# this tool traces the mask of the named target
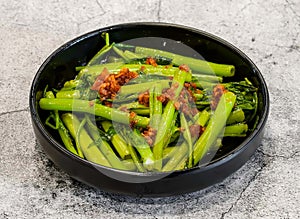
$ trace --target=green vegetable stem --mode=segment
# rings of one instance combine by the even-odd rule
[[[118,134],[116,132],[113,127],[111,122],[107,120],[105,120],[101,122],[101,124],[105,132],[110,134],[111,136],[111,142],[121,158],[123,159],[127,158],[130,154],[128,147],[128,146],[122,137]]]
[[[188,65],[193,71],[196,71],[209,74],[214,74],[218,76],[232,77],[234,75],[235,71],[235,67],[232,65],[222,64],[218,64],[202,60],[184,56],[156,49],[149,48],[136,46],[134,51],[138,54],[143,54],[145,55],[154,57],[158,55],[164,57],[172,59],[172,63],[173,63],[178,66],[184,64]],[[119,43],[114,46],[119,47]]]
[[[73,138],[75,139],[77,138],[76,134],[79,130],[79,140],[78,138],[79,145],[83,153],[85,158],[90,161],[98,164],[106,166],[111,167],[111,165],[106,158],[99,149],[98,147],[93,140],[89,135],[85,129],[83,127],[80,131],[80,122],[78,118],[73,114],[69,113],[66,113],[62,115],[62,120],[70,132]]]
[[[125,124],[130,124],[128,123],[133,122],[138,126],[145,127],[149,124],[149,118],[135,115],[131,118],[130,113],[122,111],[99,104],[94,101],[89,101],[77,99],[59,99],[41,98],[39,102],[41,109],[48,110],[72,111],[75,112],[83,112],[96,115],[117,122]]]
[[[192,161],[193,155],[192,157],[193,149],[193,142],[190,131],[189,126],[184,114],[182,112],[180,115],[180,121],[183,129],[183,135],[188,147],[188,158],[189,156],[188,163],[188,168],[191,168],[193,165],[193,159]]]
[[[163,110],[162,102],[158,100],[158,98],[162,93],[162,85],[159,83],[157,83],[150,92],[149,106],[152,111],[152,114],[150,114],[150,127],[151,127],[155,130],[157,130],[159,127],[159,123],[160,123]]]
[[[172,123],[174,116],[175,110],[174,101],[169,101],[166,106],[165,105],[164,111],[161,117],[161,122],[159,123],[159,127],[157,131],[155,142],[153,148],[153,152],[155,160],[155,167],[157,170],[161,170],[162,166],[162,160],[163,150],[165,143],[169,140],[171,131]],[[189,74],[185,71],[181,70],[176,74],[175,74],[172,85],[175,89],[174,94],[174,100],[176,101],[183,87],[184,82],[187,74]]]
[[[116,155],[108,143],[108,142],[102,139],[100,134],[96,125],[93,124],[93,123],[87,115],[85,115],[85,119],[86,117],[88,121],[89,119],[88,126],[88,130],[94,140],[94,141],[109,162],[113,168],[124,170],[130,170]]]
[[[163,166],[162,171],[164,172],[171,171],[175,170],[178,165],[182,160],[182,159],[186,160],[188,152],[188,146],[184,143],[180,146],[178,146],[178,148],[176,152],[167,163]]]
[[[194,148],[194,154],[193,152],[194,160],[194,165],[195,165],[204,157],[221,133],[226,124],[227,119],[229,116],[234,106],[236,98],[235,94],[231,92],[225,92],[221,97],[216,109],[213,113],[204,132],[196,142]]]
[[[61,120],[59,115],[58,110],[53,110],[55,111],[50,112],[50,116],[46,119],[45,124],[52,128],[53,129],[58,130],[58,132],[65,146],[68,150],[74,154],[79,156],[79,157],[83,158],[83,155],[81,150],[80,149],[80,148],[75,149],[73,142],[70,136],[69,132],[66,128]],[[45,95],[44,96],[51,99],[55,97],[52,91],[45,91]],[[52,125],[50,122],[51,118],[52,119],[55,121],[55,125]]]

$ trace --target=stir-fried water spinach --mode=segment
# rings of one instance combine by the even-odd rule
[[[145,172],[150,171],[175,171],[209,163],[219,149],[223,147],[222,142],[223,138],[237,138],[246,137],[255,126],[257,119],[257,88],[246,78],[242,81],[229,80],[235,75],[235,66],[227,64],[218,64],[165,51],[137,46],[109,42],[109,34],[103,34],[106,44],[85,66],[76,67],[77,75],[73,80],[67,81],[61,89],[45,89],[43,97],[39,101],[40,109],[49,111],[49,116],[44,123],[58,132],[64,145],[71,153],[98,164],[122,170]]]

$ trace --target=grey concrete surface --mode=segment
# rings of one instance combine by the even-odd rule
[[[56,0],[45,1],[41,0],[0,0],[0,64],[1,68],[0,83],[0,218],[240,218],[299,218],[300,188],[300,106],[300,78],[299,74],[300,64],[300,0],[230,0],[194,1],[167,0],[99,1],[72,0],[68,1]],[[29,88],[36,71],[49,54],[63,43],[86,32],[109,25],[138,21],[156,21],[183,24],[209,32],[223,38],[235,45],[248,55],[258,66],[267,82],[270,93],[271,108],[264,138],[257,151],[243,167],[222,182],[204,190],[184,195],[166,198],[135,198],[110,194],[93,189],[74,180],[58,168],[48,159],[35,140],[29,115],[28,98]]]

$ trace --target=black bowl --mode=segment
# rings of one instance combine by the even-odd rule
[[[172,24],[160,23],[130,23],[107,27],[85,34],[65,44],[52,53],[42,65],[34,78],[30,92],[30,108],[33,127],[37,140],[51,160],[59,167],[75,179],[97,188],[114,193],[144,196],[167,196],[196,191],[219,182],[241,167],[250,157],[254,153],[261,141],[265,124],[268,116],[269,106],[269,99],[266,84],[259,70],[249,58],[237,48],[225,41],[217,37],[202,31],[187,27]],[[65,81],[74,78],[76,66],[83,65],[105,44],[99,35],[104,32],[108,32],[112,42],[120,42],[141,37],[161,37],[181,42],[198,52],[207,60],[219,63],[229,63],[236,66],[236,74],[235,79],[242,79],[246,76],[259,88],[258,97],[259,101],[258,114],[260,119],[254,131],[247,137],[239,141],[225,143],[231,145],[230,149],[219,154],[206,166],[180,171],[176,171],[169,174],[157,173],[142,173],[123,171],[109,168],[89,162],[74,155],[64,148],[58,136],[43,124],[48,113],[38,108],[38,98],[47,84],[53,88],[61,86]],[[184,55],[184,51],[175,51]]]

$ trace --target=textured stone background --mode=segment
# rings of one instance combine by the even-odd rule
[[[1,68],[0,81],[0,218],[202,218],[299,218],[300,188],[300,119],[299,115],[300,79],[299,75],[300,63],[300,0],[229,0],[196,1],[188,0],[135,0],[99,1],[71,0],[67,1],[57,0],[0,0],[0,64]],[[264,139],[255,154],[242,168],[219,184],[204,190],[180,196],[165,198],[146,198],[140,199],[109,194],[93,189],[73,180],[49,161],[34,138],[30,121],[28,103],[28,94],[31,82],[38,68],[51,52],[65,42],[86,32],[109,25],[136,21],[156,21],[177,23],[201,29],[221,37],[235,45],[247,54],[258,66],[267,82],[270,92],[271,108]]]

